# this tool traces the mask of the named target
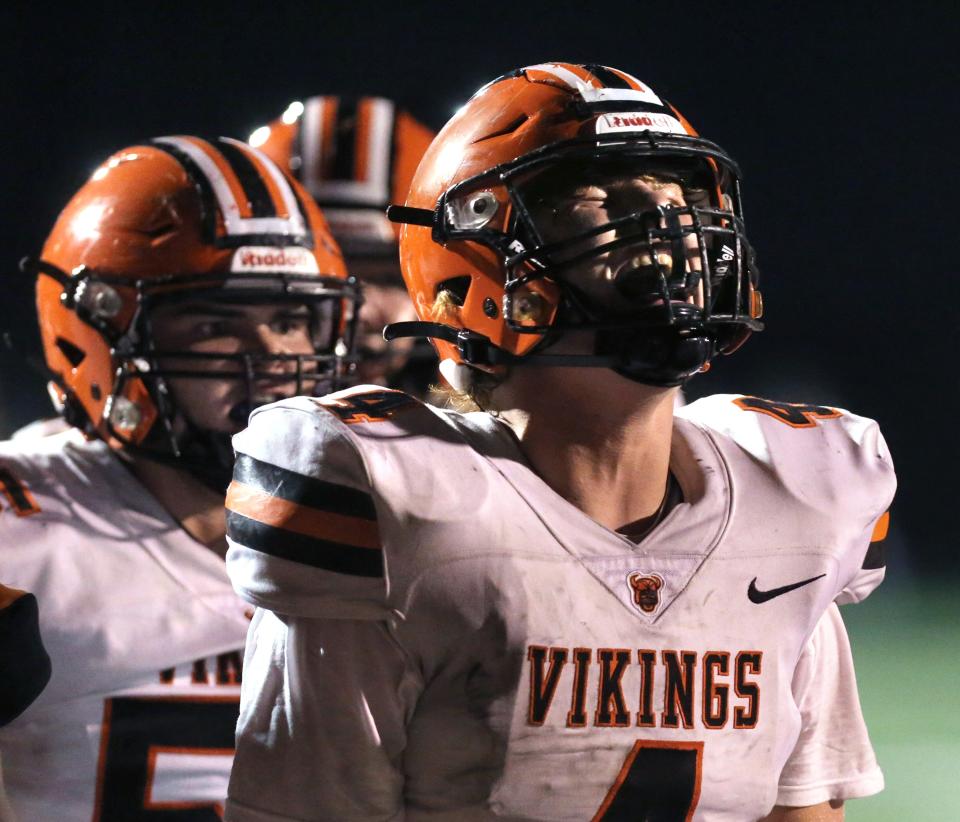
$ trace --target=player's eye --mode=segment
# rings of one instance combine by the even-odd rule
[[[582,199],[572,200],[560,203],[554,210],[554,215],[559,218],[574,218],[596,212],[605,208],[606,204],[605,198],[591,198],[587,199]]]
[[[285,336],[309,331],[310,314],[304,313],[294,314],[281,315],[275,318],[270,325],[270,329],[276,334]]]
[[[217,338],[227,336],[232,332],[229,323],[223,319],[219,318],[210,318],[204,319],[195,324],[194,329],[194,335],[198,338],[202,339],[207,338]]]
[[[608,198],[604,196],[595,196],[591,197],[583,197],[568,201],[566,205],[571,208],[585,207],[590,208],[596,208],[603,207],[607,201]]]

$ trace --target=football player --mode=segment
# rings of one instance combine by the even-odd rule
[[[625,72],[598,65],[548,63],[514,71],[483,87],[440,133],[418,168],[407,203],[390,214],[406,224],[400,240],[402,269],[421,320],[388,329],[388,337],[422,333],[434,339],[447,380],[483,410],[462,414],[430,408],[401,393],[363,389],[285,401],[253,413],[249,428],[234,439],[239,456],[228,499],[228,569],[237,589],[258,607],[247,646],[243,700],[227,818],[236,822],[297,819],[514,820],[814,820],[842,818],[844,800],[877,792],[883,783],[860,711],[850,651],[837,604],[863,599],[884,576],[880,544],[896,480],[876,423],[840,409],[733,395],[708,397],[673,413],[677,387],[761,329],[757,270],[743,224],[738,166],[722,148],[703,138],[651,88]]]
[[[35,278],[44,357],[54,377],[50,387],[70,428],[62,433],[16,439],[0,444],[5,507],[0,513],[0,558],[6,583],[35,592],[41,604],[40,625],[54,668],[49,686],[32,706],[0,732],[7,795],[18,819],[81,822],[154,818],[216,820],[225,800],[239,700],[241,657],[250,607],[234,594],[225,571],[223,496],[233,463],[229,440],[255,405],[298,393],[329,392],[352,377],[351,337],[359,294],[321,215],[306,193],[261,153],[236,140],[170,136],[122,149],[102,164],[62,211],[38,259],[23,265]]]
[[[397,249],[397,229],[383,213],[390,202],[404,202],[414,173],[434,133],[390,100],[380,97],[317,96],[290,104],[281,117],[253,132],[249,141],[300,181],[319,204],[344,255],[349,272],[360,279],[365,289],[358,331],[359,377],[362,382],[388,385],[423,396],[436,378],[436,360],[429,345],[410,338],[388,347],[381,333],[386,324],[412,319],[416,316],[400,274]]]

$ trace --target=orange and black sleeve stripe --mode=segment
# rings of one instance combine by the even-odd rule
[[[890,516],[889,511],[881,516],[876,522],[871,536],[871,540],[862,565],[862,570],[873,570],[885,567],[885,548],[884,541],[888,535]]]
[[[227,493],[227,534],[235,543],[272,556],[339,573],[368,577],[383,577],[382,551],[374,503],[370,495],[352,488],[307,476],[240,454],[235,464],[233,480]]]

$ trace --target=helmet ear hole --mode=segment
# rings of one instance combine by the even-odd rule
[[[445,280],[437,287],[437,296],[439,297],[441,292],[445,292],[450,300],[458,307],[462,307],[466,301],[467,293],[471,284],[471,276],[460,276]]]
[[[78,367],[86,357],[86,353],[77,346],[66,339],[58,336],[55,342],[57,348],[64,356],[73,368]]]

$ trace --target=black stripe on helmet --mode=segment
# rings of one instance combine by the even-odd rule
[[[389,125],[390,138],[388,149],[389,153],[388,162],[387,186],[386,199],[383,204],[383,208],[392,203],[394,199],[394,184],[396,169],[395,167],[398,155],[399,112],[395,104],[391,104],[391,121]],[[403,192],[402,200],[406,201],[407,192]]]
[[[267,494],[316,509],[373,521],[377,519],[374,503],[370,495],[352,488],[300,474],[256,459],[242,452],[237,457],[234,467],[233,480],[257,489]]]
[[[217,139],[216,146],[236,175],[248,201],[253,218],[266,218],[278,216],[276,205],[258,169],[242,149],[235,145],[222,139]]]
[[[303,175],[303,142],[304,118],[301,116],[297,123],[294,133],[291,149],[291,153],[288,162],[288,167],[284,170],[300,182],[306,184]]]
[[[227,525],[227,534],[233,542],[256,551],[309,566],[348,575],[374,578],[383,577],[383,556],[381,550],[350,545],[305,535],[259,522],[229,510],[226,517]]]
[[[630,89],[632,88],[626,80],[608,68],[598,64],[584,64],[581,66],[592,74],[607,88],[624,89]]]
[[[218,244],[216,228],[217,224],[218,203],[211,184],[206,175],[193,160],[189,155],[182,151],[177,146],[161,141],[151,140],[149,144],[173,157],[181,165],[196,188],[200,199],[202,232],[204,241],[210,244]]]
[[[354,176],[357,130],[357,100],[350,98],[340,98],[337,106],[336,119],[334,129],[333,150],[334,154],[330,175],[330,180],[352,180]]]

